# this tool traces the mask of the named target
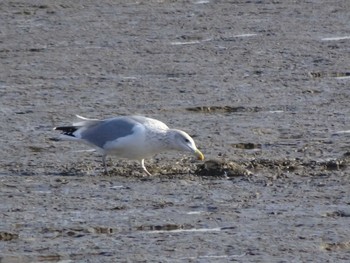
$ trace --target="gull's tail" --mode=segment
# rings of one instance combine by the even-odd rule
[[[74,123],[70,126],[63,126],[55,127],[54,130],[58,130],[63,132],[61,134],[58,139],[69,140],[80,140],[81,138],[81,132],[87,128],[100,122],[99,120],[95,119],[90,119],[77,115],[76,115],[81,121]]]
[[[59,127],[55,127],[54,130],[57,130],[62,131],[62,135],[70,136],[72,137],[76,137],[74,133],[76,132],[74,131],[76,131],[81,127],[71,126],[61,126]]]
[[[58,126],[60,127],[55,127],[54,130],[57,130],[62,132],[59,136],[59,137],[55,139],[57,141],[64,140],[75,141],[79,141],[80,139],[79,132],[78,130],[82,127],[72,126]]]

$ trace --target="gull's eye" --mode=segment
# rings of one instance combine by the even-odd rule
[[[185,142],[188,143],[190,142],[189,139],[185,138]]]

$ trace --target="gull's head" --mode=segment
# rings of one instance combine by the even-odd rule
[[[204,156],[201,151],[198,150],[193,139],[185,132],[180,130],[171,130],[172,137],[172,141],[171,144],[173,149],[181,151],[185,151],[190,152],[196,155],[199,161],[200,160],[204,160]]]

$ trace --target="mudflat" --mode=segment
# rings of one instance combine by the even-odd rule
[[[350,255],[350,182],[349,166],[350,156],[350,69],[350,4],[348,0],[323,1],[153,1],[3,1],[0,5],[1,34],[0,47],[0,119],[1,123],[0,172],[0,262],[348,262]],[[206,158],[205,162],[195,161],[193,157],[178,153],[160,154],[145,162],[153,177],[144,177],[138,162],[108,158],[110,176],[104,175],[100,155],[86,151],[88,147],[75,143],[53,141],[59,135],[51,128],[75,121],[75,114],[93,118],[138,114],[155,118],[191,134]]]

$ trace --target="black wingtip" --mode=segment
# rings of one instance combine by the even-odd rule
[[[74,138],[74,134],[73,134],[78,128],[79,127],[69,126],[61,126],[59,127],[55,127],[54,130],[58,130],[63,132],[64,135],[73,136]]]

